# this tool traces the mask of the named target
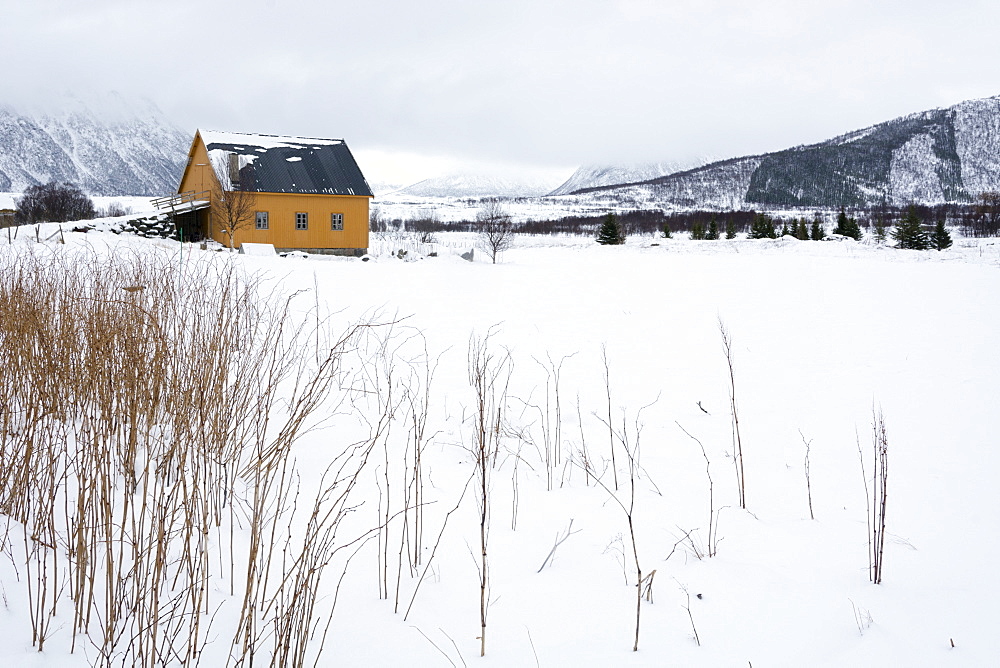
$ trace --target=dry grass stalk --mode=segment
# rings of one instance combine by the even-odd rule
[[[337,548],[337,527],[351,508],[349,498],[374,444],[370,439],[340,451],[300,519],[298,479],[290,455],[293,442],[312,427],[320,411],[352,397],[341,362],[374,323],[366,321],[334,336],[318,314],[313,325],[298,311],[293,298],[270,293],[261,277],[243,275],[228,261],[186,261],[182,268],[166,253],[125,251],[102,257],[92,252],[35,250],[0,254],[0,512],[21,525],[34,644],[42,651],[62,597],[73,607],[71,633],[88,637],[100,662],[142,666],[198,664],[220,604],[208,583],[226,581],[235,592],[237,570],[245,570],[240,620],[233,633],[231,662],[237,665],[266,657],[272,665],[300,666],[323,648],[308,645],[319,618],[316,596],[323,569]],[[233,537],[241,526],[249,538],[248,548],[237,548]]]

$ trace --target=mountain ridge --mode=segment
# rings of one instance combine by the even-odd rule
[[[970,202],[982,192],[1000,189],[1000,96],[961,102],[950,107],[918,112],[854,131],[815,144],[801,145],[770,153],[731,158],[652,179],[614,185],[597,186],[573,191],[572,195],[637,200],[649,205],[691,207],[743,208],[769,206],[833,207],[890,204]]]
[[[172,125],[153,103],[143,99],[132,105],[112,92],[96,112],[89,104],[75,98],[60,101],[52,110],[17,109],[10,105],[0,106],[0,192],[23,192],[27,187],[52,181],[69,181],[77,184],[88,194],[98,196],[161,195],[175,192],[183,168],[191,136]]]

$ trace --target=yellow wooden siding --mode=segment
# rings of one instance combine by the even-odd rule
[[[273,244],[277,248],[330,249],[363,249],[368,247],[369,215],[369,198],[356,196],[277,193],[256,193],[255,211],[268,211],[269,230],[255,230],[255,215],[249,222],[247,229],[236,231],[234,242],[237,247],[244,242]],[[200,134],[196,134],[189,156],[188,164],[182,177],[178,192],[195,191],[212,191],[217,182],[211,167],[208,153]],[[228,246],[229,240],[218,220],[210,215],[210,237]],[[308,213],[308,230],[295,230],[295,215],[298,211]],[[343,231],[331,230],[331,217],[333,213],[343,214]]]
[[[255,210],[268,212],[269,230],[256,230],[252,220],[248,229],[237,231],[235,238],[237,244],[244,242],[270,243],[279,248],[368,248],[368,233],[369,197],[268,193],[257,193]],[[308,213],[308,230],[297,230],[295,224],[297,212]],[[343,215],[343,231],[331,230],[331,216],[335,212]],[[218,240],[228,243],[228,238]]]
[[[185,168],[178,191],[179,193],[191,191],[198,192],[211,191],[216,184],[216,180],[212,171],[206,147],[201,139],[200,134],[196,134],[192,148],[189,152],[188,163]]]

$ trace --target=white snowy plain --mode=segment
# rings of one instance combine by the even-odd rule
[[[426,556],[471,472],[473,393],[466,373],[469,338],[493,332],[491,346],[509,349],[513,363],[506,420],[523,438],[506,438],[490,496],[490,601],[486,657],[479,658],[478,517],[472,493],[449,521],[407,621],[402,616],[419,579],[402,570],[399,613],[393,613],[394,575],[388,600],[380,600],[374,540],[349,564],[319,666],[991,666],[1000,656],[999,504],[997,490],[1000,377],[1000,242],[962,239],[946,252],[903,251],[856,242],[738,241],[697,242],[634,237],[621,247],[600,247],[590,239],[519,237],[497,264],[463,261],[451,253],[406,262],[391,254],[391,239],[370,259],[228,256],[251,272],[265,272],[287,292],[308,291],[347,325],[375,312],[411,335],[419,332],[439,366],[431,387],[426,461]],[[625,516],[606,491],[570,464],[584,444],[612,489],[602,349],[607,354],[612,420],[634,438],[639,424],[641,473],[636,481],[635,530],[643,573],[656,569],[652,602],[642,602],[639,650],[633,653],[636,586]],[[69,655],[68,624],[57,630],[41,655],[32,648],[24,586],[11,559],[0,554],[0,665],[62,667],[88,665],[86,642]],[[872,476],[872,407],[884,413],[889,445],[887,539],[882,585],[869,582],[867,501],[858,447]],[[338,415],[294,444],[304,488],[314,483],[331,453],[351,442],[357,419]],[[549,492],[539,451],[548,357],[561,366],[562,459]],[[174,253],[180,263],[200,253],[194,246],[93,232],[65,234],[66,247]],[[735,388],[745,466],[747,510],[738,509],[726,364],[718,324],[721,318],[732,336]],[[372,462],[357,490],[356,533],[376,524],[379,466]],[[705,445],[718,513],[718,555],[704,557],[709,508],[705,456],[681,427]],[[201,665],[224,665],[229,640],[207,646]],[[343,560],[325,576],[321,603],[329,605]],[[556,537],[571,521],[574,532],[539,573]],[[809,441],[813,521],[807,505],[804,440]],[[35,235],[24,235],[0,252],[27,252]],[[473,237],[445,234],[445,246],[473,245]],[[618,476],[626,503],[627,470],[618,451]]]

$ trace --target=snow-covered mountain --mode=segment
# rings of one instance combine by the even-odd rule
[[[390,194],[400,190],[404,187],[404,184],[386,181],[368,181],[369,186],[376,197]]]
[[[524,197],[537,197],[549,194],[558,184],[561,178],[546,174],[527,172],[512,174],[501,174],[482,172],[462,172],[426,179],[397,191],[396,194],[426,197],[449,197],[472,198],[497,197],[507,198]]]
[[[38,110],[0,106],[0,191],[20,192],[29,186],[54,180],[74,182],[91,195],[159,195],[175,192],[182,171],[192,135],[182,131],[169,122],[151,101],[127,101],[116,94],[110,94],[96,104],[69,97],[48,108]]]
[[[1000,190],[1000,95],[909,115],[818,143],[768,154],[730,159],[638,183],[577,189],[573,193],[601,200],[628,201],[642,206],[744,208],[767,206],[825,207],[874,205],[883,202],[894,205],[973,201],[981,192]]]
[[[646,181],[702,165],[709,161],[703,161],[692,164],[688,164],[677,162],[659,162],[628,164],[592,164],[579,167],[570,178],[549,194],[555,196],[569,194],[583,189]]]

